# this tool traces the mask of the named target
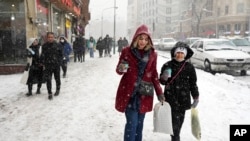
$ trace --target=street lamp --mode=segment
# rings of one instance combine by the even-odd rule
[[[216,28],[215,26],[216,34],[216,38],[218,38],[218,23],[217,19],[218,21],[217,13],[213,12],[215,11],[206,10],[208,9],[204,9],[202,10],[209,13],[213,13],[215,16],[215,20],[216,24],[215,22],[216,26],[215,24]]]
[[[113,9],[117,9],[119,7],[108,7],[110,8],[106,8],[102,10],[102,16],[101,21],[102,19],[101,28],[101,35],[103,38],[103,14],[105,10],[111,9],[115,8]]]
[[[114,8],[114,35],[113,33],[114,37],[113,39],[114,39],[113,53],[114,54],[115,54],[115,50],[116,36],[116,8]],[[114,0],[114,7],[116,7],[116,0]]]

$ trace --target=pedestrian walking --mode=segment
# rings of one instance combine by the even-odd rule
[[[96,48],[99,52],[99,58],[102,58],[103,57],[103,53],[105,45],[104,40],[103,41],[102,37],[99,37],[99,38],[97,42]]]
[[[63,36],[63,35],[59,37],[59,42],[63,48],[63,59],[62,63],[61,67],[62,65],[63,74],[63,78],[67,77],[66,76],[67,70],[67,66],[69,65],[67,65],[70,60],[70,57],[69,57],[72,51],[72,47],[71,46],[68,42],[65,36]]]
[[[30,65],[28,62],[29,71],[28,80],[27,79],[28,91],[27,96],[31,96],[32,94],[32,90],[33,84],[37,84],[37,87],[36,94],[41,94],[40,89],[42,85],[43,75],[43,66],[41,62],[41,46],[36,38],[30,38],[27,43],[29,47],[28,48],[28,58],[30,58],[32,60]]]
[[[107,34],[104,39],[104,44],[105,48],[104,46],[105,50],[105,53],[104,57],[108,57],[107,56],[111,57],[110,51],[111,51],[110,45],[111,47],[112,45],[112,41],[108,34]]]
[[[193,54],[193,52],[186,43],[182,42],[177,42],[173,48],[171,50],[171,55],[172,59],[164,64],[163,65],[161,69],[160,77],[160,81],[165,87],[164,95],[166,99],[166,101],[170,104],[171,108],[172,119],[172,123],[174,135],[171,135],[171,141],[180,141],[180,132],[184,121],[185,115],[186,110],[190,109],[192,107],[196,107],[198,103],[199,99],[199,93],[197,84],[197,78],[195,69],[193,65],[187,61],[187,60],[191,58]],[[191,105],[191,96],[193,98],[193,102]]]
[[[124,46],[123,47],[124,43],[123,45],[123,40],[121,36],[117,42],[118,46],[118,52],[120,57],[120,55],[122,50]]]
[[[89,50],[90,56],[90,58],[94,58],[94,51],[96,44],[96,43],[93,37],[91,36],[89,40],[87,45]]]
[[[116,72],[120,75],[122,75],[118,88],[116,96],[115,105],[116,110],[120,112],[125,112],[126,122],[124,134],[124,141],[142,141],[143,129],[144,120],[146,112],[152,111],[153,104],[154,90],[155,90],[158,97],[159,101],[164,101],[164,97],[162,89],[159,82],[158,75],[156,67],[157,61],[157,53],[155,52],[148,28],[146,25],[141,25],[136,31],[131,44],[127,47],[125,47],[122,51],[116,68]]]
[[[123,39],[123,47],[125,47],[129,45],[128,41],[125,36]]]
[[[60,44],[56,42],[54,33],[52,32],[47,32],[47,41],[42,47],[42,62],[45,68],[45,72],[47,85],[48,95],[48,99],[51,100],[53,99],[52,92],[52,76],[53,74],[55,79],[56,85],[56,91],[54,94],[54,96],[58,96],[60,92],[61,83],[60,74],[60,67],[62,63],[63,57],[63,48]]]

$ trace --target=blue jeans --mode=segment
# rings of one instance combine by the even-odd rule
[[[93,48],[89,48],[90,57],[93,58],[94,58],[94,49]]]
[[[141,114],[138,110],[130,109],[132,108],[127,108],[125,112],[126,120],[125,130],[124,137],[124,141],[142,141],[142,136],[143,124],[145,116],[145,113]]]

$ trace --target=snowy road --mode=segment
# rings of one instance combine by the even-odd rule
[[[115,72],[115,68],[118,58],[118,53],[111,58],[96,58],[92,59],[87,57],[84,63],[69,63],[68,77],[62,80],[62,87],[60,95],[51,101],[47,99],[46,85],[42,86],[41,94],[30,97],[26,97],[27,87],[19,83],[22,74],[6,75],[0,75],[0,140],[9,141],[103,141],[122,141],[125,121],[124,114],[117,112],[114,108],[114,101],[116,91],[120,78]],[[242,80],[238,77],[225,74],[224,73],[213,75],[197,69],[198,80],[198,84],[200,92],[200,102],[198,107],[202,131],[202,141],[225,141],[229,140],[229,124],[250,124],[250,88],[249,81]],[[153,112],[149,112],[146,116],[145,120],[143,141],[161,141],[165,140],[170,141],[169,135],[153,133]],[[196,141],[191,133],[190,122],[190,111],[187,111],[185,120],[181,134],[182,141]],[[166,62],[167,58],[158,56],[158,70],[160,70],[162,64]],[[248,79],[249,75],[244,78]],[[53,80],[53,87],[55,85]]]

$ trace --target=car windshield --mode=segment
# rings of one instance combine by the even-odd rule
[[[235,50],[235,45],[230,41],[220,40],[222,41],[208,41],[204,44],[207,44],[205,45],[205,49],[206,51],[211,50]]]
[[[164,39],[164,42],[175,42],[175,40],[173,39]]]
[[[159,39],[152,39],[153,42],[159,42]]]
[[[194,38],[196,39],[190,39],[190,43],[192,44],[193,43],[197,40],[199,40],[199,38]]]
[[[234,39],[232,40],[235,45],[238,46],[250,46],[250,42],[246,39]]]

